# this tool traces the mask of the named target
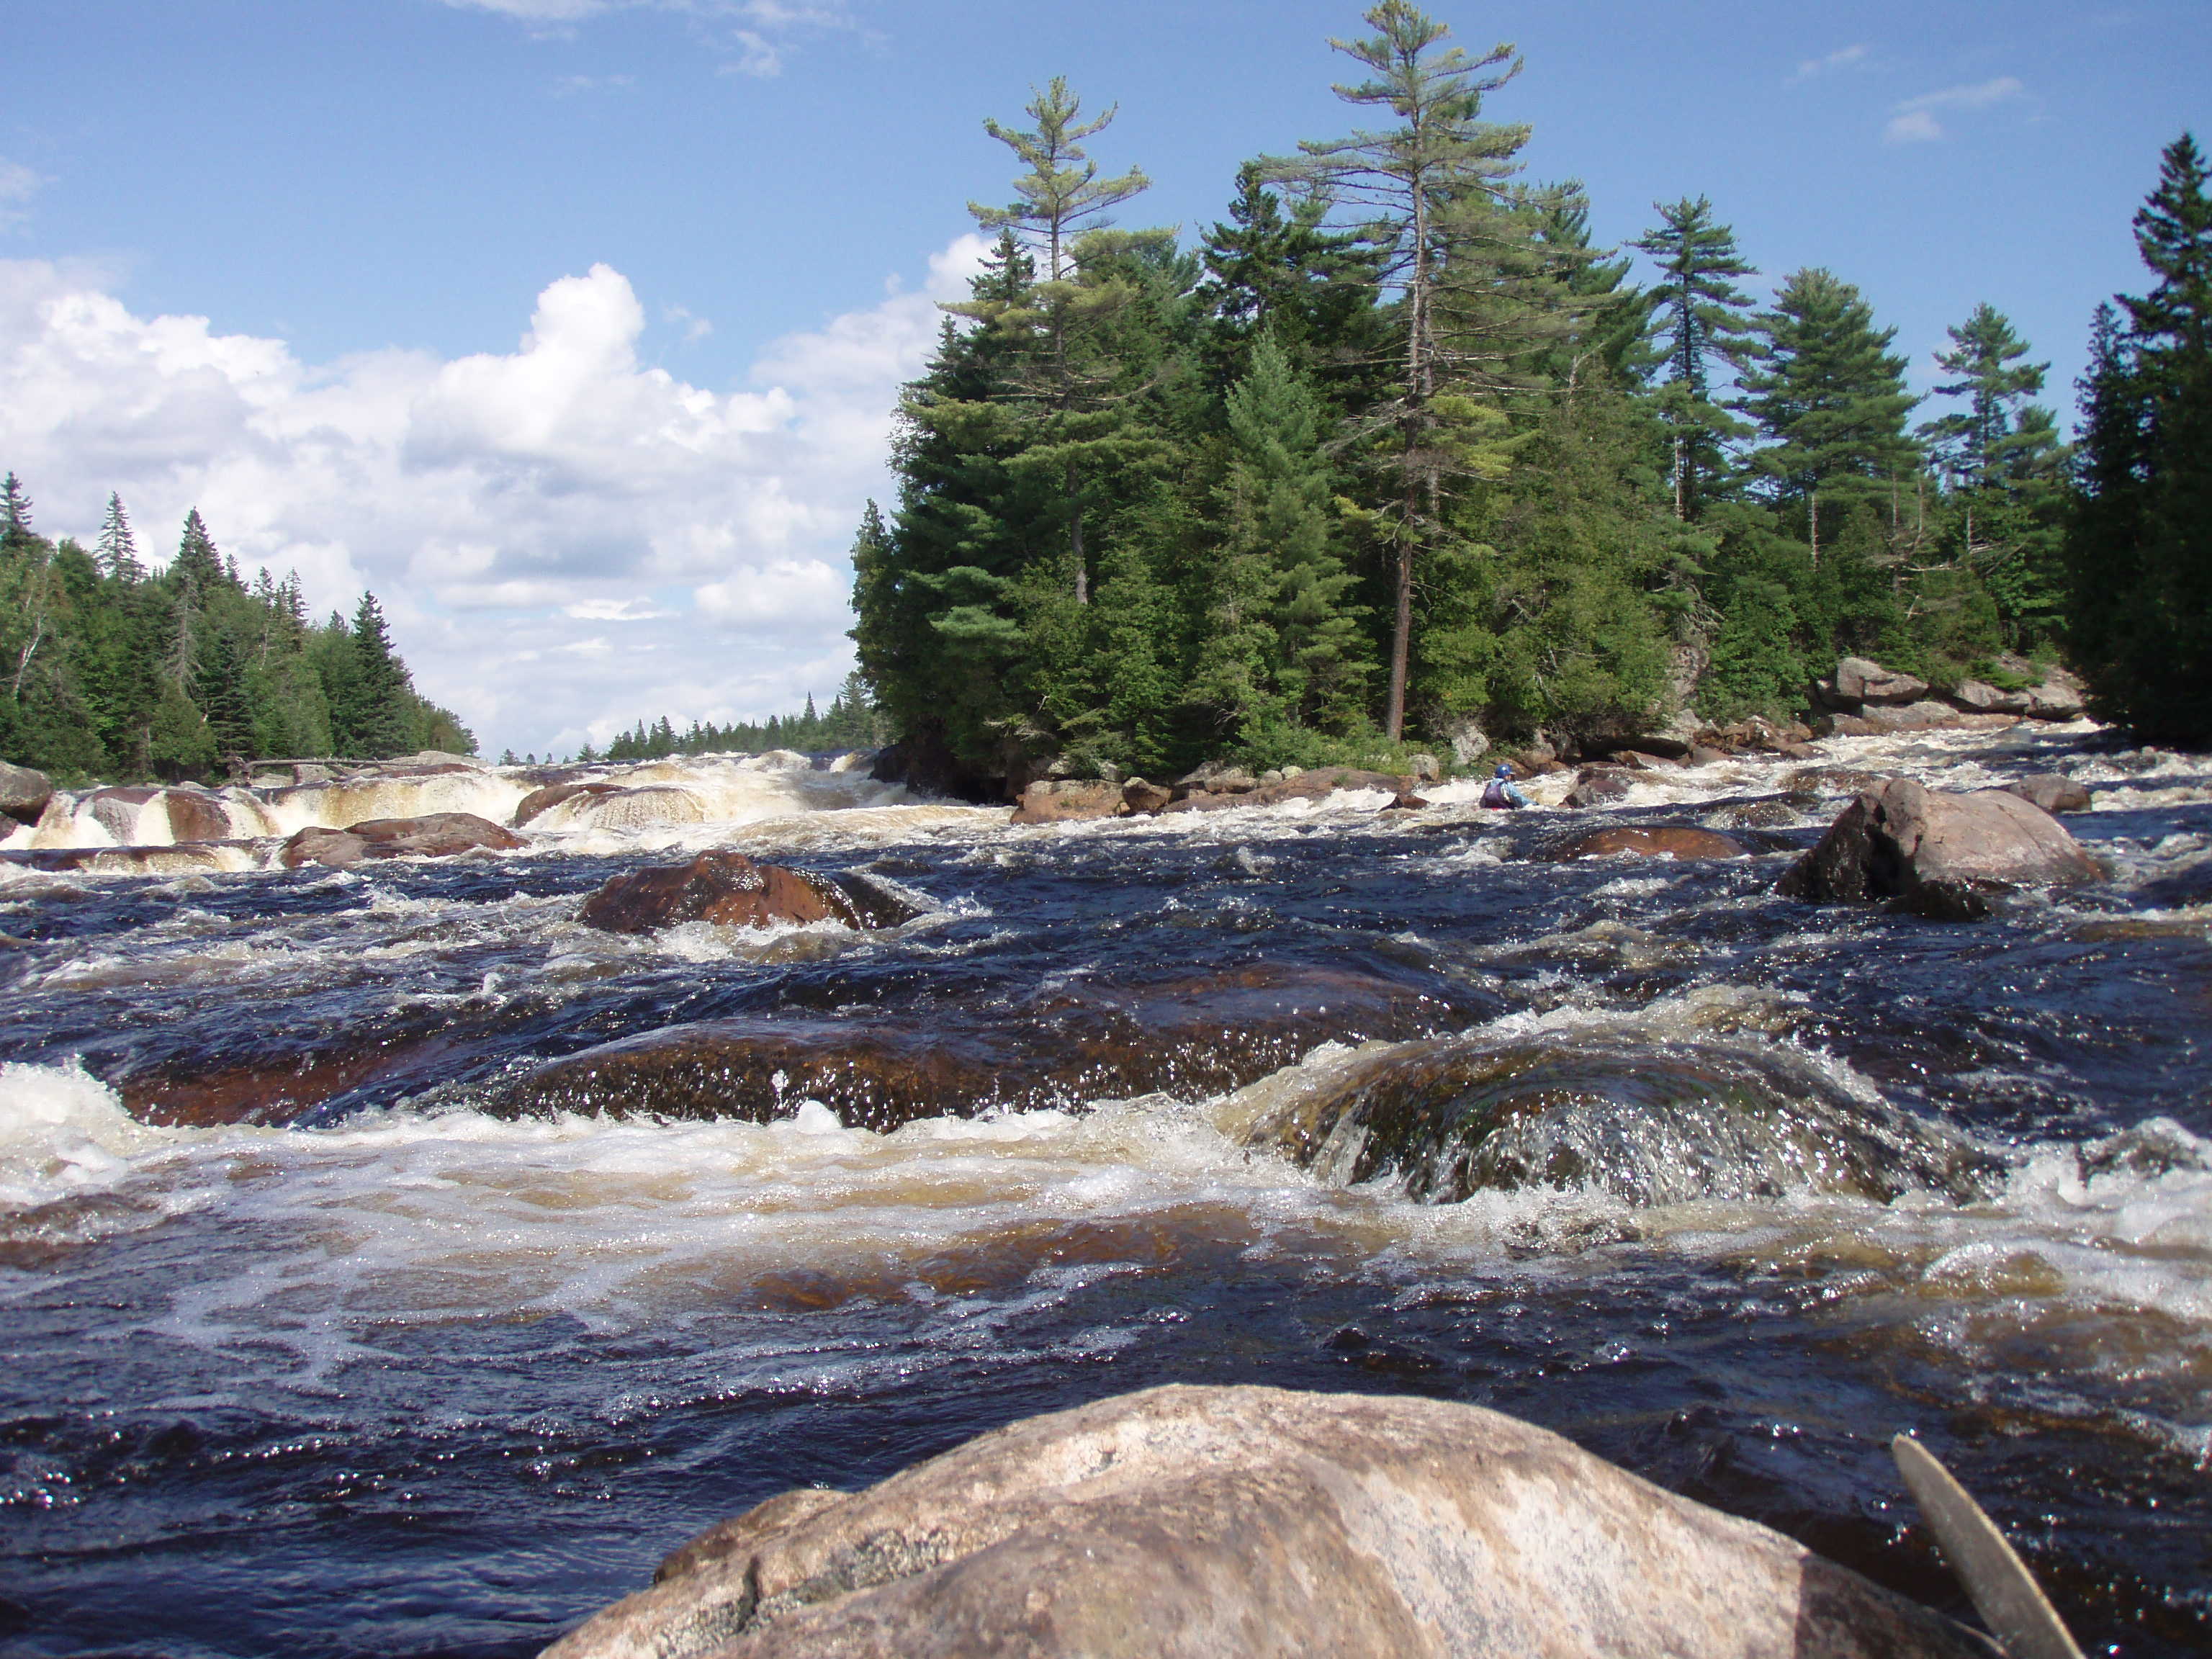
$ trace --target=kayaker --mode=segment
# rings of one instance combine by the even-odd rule
[[[1513,781],[1513,769],[1510,764],[1502,763],[1496,769],[1493,776],[1486,784],[1480,799],[1480,806],[1490,809],[1516,810],[1528,806],[1530,803],[1525,794],[1517,788]]]

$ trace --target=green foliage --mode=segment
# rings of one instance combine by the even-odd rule
[[[2185,133],[2163,152],[2159,184],[2134,222],[2138,252],[2156,281],[2149,293],[2100,311],[2083,390],[2084,422],[2077,472],[2080,498],[2067,532],[2070,644],[2091,675],[2097,708],[2153,740],[2196,745],[2212,743],[2212,182],[2194,139]]]
[[[381,647],[381,666],[364,674],[351,629],[334,617],[330,630],[307,629],[296,574],[276,584],[264,572],[250,589],[220,551],[197,510],[187,516],[176,558],[158,575],[145,570],[124,504],[112,495],[92,552],[67,539],[53,546],[32,529],[29,501],[11,474],[0,498],[0,758],[37,767],[65,781],[220,778],[254,759],[387,756],[430,747],[469,753],[474,741],[451,714],[416,696],[376,612],[370,632]],[[351,725],[334,729],[331,688],[343,684]]]

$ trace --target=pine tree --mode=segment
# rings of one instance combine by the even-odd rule
[[[1711,482],[1723,468],[1720,443],[1746,431],[1712,399],[1714,368],[1732,369],[1742,364],[1751,341],[1750,300],[1732,280],[1758,273],[1738,252],[1732,228],[1716,221],[1710,199],[1702,198],[1655,204],[1662,222],[1632,245],[1657,262],[1662,276],[1653,295],[1666,368],[1662,407],[1671,430],[1675,517],[1685,520],[1697,518]]]
[[[132,585],[145,580],[146,571],[137,555],[134,535],[119,495],[112,492],[95,547],[97,561],[102,574],[112,580]]]
[[[179,550],[167,574],[172,586],[187,603],[197,608],[204,606],[214,593],[228,583],[224,564],[196,507],[190,510],[183,528]]]
[[[1212,383],[1224,392],[1245,375],[1256,342],[1266,334],[1318,394],[1338,404],[1362,405],[1375,395],[1373,364],[1383,345],[1382,321],[1374,304],[1381,255],[1353,232],[1332,229],[1324,224],[1332,203],[1325,195],[1310,194],[1285,212],[1281,198],[1267,188],[1261,165],[1248,161],[1239,170],[1229,220],[1213,225],[1201,250],[1208,275],[1196,295],[1215,323],[1204,339]]]
[[[33,505],[16,475],[10,471],[0,484],[0,548],[14,548],[32,539],[35,536],[32,527],[31,511]]]
[[[1226,398],[1231,457],[1221,496],[1227,535],[1215,570],[1207,637],[1200,655],[1193,696],[1216,710],[1224,736],[1249,738],[1274,722],[1342,731],[1358,718],[1372,664],[1347,597],[1355,582],[1337,553],[1332,470],[1322,453],[1318,402],[1271,334],[1263,334],[1250,353],[1250,369]]]
[[[1381,0],[1364,15],[1374,36],[1329,44],[1368,69],[1370,78],[1334,88],[1345,101],[1390,112],[1398,125],[1331,141],[1302,141],[1299,156],[1264,161],[1262,176],[1335,201],[1382,255],[1376,274],[1396,289],[1395,345],[1400,371],[1394,395],[1375,412],[1388,437],[1376,451],[1392,481],[1390,502],[1367,520],[1389,551],[1392,611],[1384,732],[1395,742],[1404,728],[1417,568],[1449,539],[1445,495],[1458,480],[1503,472],[1502,416],[1480,403],[1524,385],[1515,368],[1539,342],[1538,317],[1566,310],[1537,240],[1541,223],[1510,187],[1528,129],[1482,121],[1482,99],[1516,75],[1521,62],[1504,44],[1476,58],[1442,43],[1449,30],[1404,0]]]
[[[1859,290],[1823,270],[1806,268],[1789,276],[1773,309],[1754,322],[1760,337],[1753,363],[1739,376],[1744,394],[1737,405],[1753,416],[1771,444],[1753,457],[1753,468],[1770,479],[1778,501],[1803,509],[1814,562],[1820,558],[1822,495],[1837,498],[1836,505],[1890,489],[1917,467],[1919,454],[1903,422],[1917,400],[1905,387],[1905,360],[1887,352],[1896,330],[1878,330]]]
[[[405,669],[392,649],[386,621],[374,593],[364,592],[348,634],[350,646],[350,680],[341,697],[332,697],[332,722],[343,753],[366,758],[388,758],[409,752],[413,746],[415,702]]]
[[[2009,644],[2033,645],[2054,629],[2062,602],[2063,575],[2057,565],[2065,451],[2051,411],[2027,401],[2042,390],[2049,365],[2024,362],[2029,349],[2004,316],[1984,303],[1978,306],[1966,323],[1948,330],[1952,348],[1936,356],[1936,365],[1953,379],[1936,387],[1936,396],[1966,399],[1966,407],[1923,424],[1917,432],[1951,483],[1945,508],[1954,520],[1958,564],[1994,599]]]

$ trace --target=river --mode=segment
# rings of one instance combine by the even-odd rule
[[[1169,1380],[1430,1395],[1515,1412],[1686,1495],[1777,1527],[1912,1596],[1968,1613],[1887,1460],[1893,1432],[1918,1432],[2008,1527],[2091,1652],[2178,1656],[2212,1645],[2212,761],[2124,748],[2090,726],[1828,741],[1823,775],[1759,757],[1653,776],[1605,813],[1482,813],[1463,785],[1406,814],[1363,795],[1188,816],[1030,827],[787,758],[664,762],[532,820],[519,852],[328,869],[267,869],[268,845],[141,856],[128,872],[0,870],[0,1649],[34,1655],[529,1655],[707,1524],[793,1485],[860,1486],[1012,1419]],[[2114,878],[1964,924],[1784,901],[1769,890],[1847,799],[1854,769],[1969,788],[2057,769],[2093,785],[2095,808],[2066,820]],[[886,933],[684,927],[633,938],[580,927],[578,902],[612,874],[714,845],[864,878],[919,912]],[[1417,1155],[1283,1129],[1383,1066],[1418,1079],[1439,1066],[1540,1115],[1572,1162],[1474,1176],[1449,1138]],[[512,811],[529,779],[474,770],[356,789],[270,791],[228,808],[242,836],[393,811]],[[1544,857],[1577,824],[1665,821],[1744,835],[1755,855],[1713,862]]]

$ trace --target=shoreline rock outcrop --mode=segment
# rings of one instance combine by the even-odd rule
[[[1331,1656],[1348,1659],[1481,1654],[1606,1655],[1611,1659],[1814,1655],[1828,1659],[1990,1659],[1985,1640],[1767,1528],[1665,1492],[1545,1430],[1480,1407],[1427,1399],[1173,1385],[1035,1418],[990,1432],[860,1492],[787,1492],[696,1539],[666,1558],[654,1584],[602,1611],[544,1650],[544,1659],[947,1659],[955,1655]]]

